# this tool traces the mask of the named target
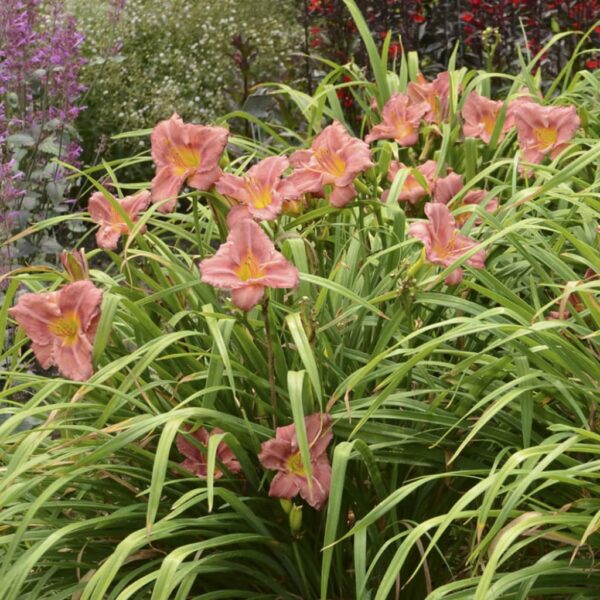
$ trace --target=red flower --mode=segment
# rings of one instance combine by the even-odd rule
[[[399,42],[395,42],[391,44],[390,45],[389,50],[389,54],[394,58],[395,58],[402,53],[402,46]]]
[[[472,13],[468,12],[464,12],[460,15],[460,19],[465,22],[469,23],[473,21],[474,20],[474,16]]]
[[[422,23],[426,21],[426,20],[425,16],[421,13],[419,12],[417,12],[413,14],[412,17],[413,22],[418,23]]]

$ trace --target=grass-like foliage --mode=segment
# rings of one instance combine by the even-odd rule
[[[266,289],[266,300],[246,314],[233,306],[228,295],[200,281],[199,266],[226,238],[227,201],[215,191],[181,193],[177,211],[162,215],[153,204],[135,224],[118,251],[90,251],[91,279],[104,295],[93,352],[95,373],[80,384],[38,368],[28,339],[7,313],[21,290],[40,292],[65,286],[64,274],[46,267],[23,268],[11,276],[0,312],[0,599],[5,600],[237,599],[245,598],[470,600],[600,598],[600,575],[595,556],[600,549],[599,337],[598,218],[600,203],[600,75],[566,69],[545,93],[544,104],[576,106],[582,126],[558,157],[525,168],[514,128],[500,142],[503,111],[489,143],[462,136],[461,112],[470,91],[512,99],[523,86],[536,93],[535,60],[515,76],[455,69],[451,63],[449,119],[440,125],[421,125],[419,144],[406,148],[386,140],[372,144],[373,166],[356,179],[358,196],[341,210],[313,196],[297,212],[260,225],[301,276],[297,289]],[[252,161],[308,147],[314,135],[334,120],[345,122],[335,89],[349,89],[364,110],[361,137],[380,121],[371,99],[382,104],[417,78],[419,60],[412,53],[387,73],[359,13],[353,13],[369,51],[375,83],[353,66],[333,68],[312,96],[279,86],[272,89],[295,101],[306,122],[306,135],[251,118],[255,138],[229,137],[227,172],[242,173]],[[475,205],[461,229],[478,244],[448,267],[431,265],[418,238],[407,236],[408,225],[422,220],[421,206],[395,200],[410,173],[400,168],[385,203],[381,199],[393,157],[412,167],[430,158],[464,176],[465,190],[481,188],[500,201],[495,213]],[[293,506],[268,496],[272,475],[257,459],[262,444],[275,436],[274,426],[296,425],[302,457],[309,453],[303,416],[320,412],[332,414],[334,439],[327,450],[333,467],[329,500],[322,512],[295,498]],[[196,450],[207,454],[207,477],[199,477],[182,468],[176,441],[200,425],[225,432]],[[92,189],[102,191],[109,180],[118,196],[149,185],[118,185],[129,167],[150,158],[145,154],[84,172]],[[223,440],[240,463],[239,474],[224,468],[217,448]],[[480,249],[486,251],[485,270],[466,264]],[[461,283],[448,286],[444,280],[459,266],[465,271]],[[88,219],[86,213],[59,219]],[[52,227],[57,218],[34,227]],[[455,218],[466,211],[453,205]]]

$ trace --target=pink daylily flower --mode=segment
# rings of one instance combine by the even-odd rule
[[[407,87],[407,93],[413,104],[427,103],[428,109],[423,116],[424,120],[430,123],[435,123],[439,124],[448,119],[449,109],[450,83],[449,72],[447,71],[439,74],[434,81],[428,82],[420,73],[417,82],[410,82]]]
[[[422,241],[425,247],[426,260],[431,263],[448,267],[479,243],[478,242],[460,234],[455,221],[447,206],[441,203],[434,202],[426,204],[424,208],[428,221],[420,221],[411,224],[408,231],[409,236],[414,237]],[[485,268],[485,250],[480,250],[467,260],[466,264],[475,268],[481,269]],[[446,279],[447,285],[454,285],[462,281],[463,271],[459,266]]]
[[[519,110],[515,112],[515,120],[519,142],[525,160],[532,163],[540,163],[548,153],[552,159],[556,158],[568,145],[580,125],[580,121],[575,106],[543,106],[530,102],[520,103]]]
[[[261,301],[266,287],[279,288],[296,288],[300,280],[298,270],[286,260],[284,256],[276,250],[272,242],[258,224],[247,218],[238,218],[234,223],[225,243],[221,245],[213,257],[203,260],[200,264],[201,277],[202,281],[218,288],[228,288],[232,290],[232,302],[243,311],[248,311]]]
[[[182,434],[178,434],[176,438],[176,444],[178,451],[186,458],[180,466],[204,480],[208,474],[207,455],[198,448]],[[214,479],[218,479],[222,477],[224,473],[218,466],[219,462],[233,474],[241,472],[241,466],[230,447],[225,442],[221,441],[218,445],[216,455],[217,461],[214,472]],[[196,439],[199,443],[207,449],[210,437],[214,435],[224,433],[221,429],[215,428],[209,433],[203,426],[189,435]]]
[[[92,359],[92,350],[100,314],[102,291],[86,279],[68,284],[56,292],[22,294],[16,306],[9,309],[9,313],[23,329],[32,342],[31,347],[42,368],[47,369],[55,365],[64,377],[77,381],[85,381],[93,374]]]
[[[312,476],[312,486],[309,485],[307,474],[302,461],[294,424],[276,428],[276,437],[263,443],[258,459],[265,468],[278,471],[271,483],[269,496],[280,498],[291,499],[298,494],[318,511],[324,507],[328,499],[331,479],[331,467],[326,450],[333,437],[331,429],[331,418],[329,414],[315,413],[304,418],[310,451]]]
[[[129,226],[102,192],[96,191],[90,198],[88,204],[88,210],[93,221],[99,224],[99,228],[96,234],[96,240],[99,247],[104,249],[115,250],[121,236],[130,232]],[[145,190],[139,192],[132,196],[128,196],[121,199],[112,197],[122,208],[132,223],[137,222],[139,213],[145,210],[150,203],[151,195],[149,191]]]
[[[287,157],[276,156],[278,157],[269,157],[252,166],[245,175],[241,177],[226,173],[216,182],[216,188],[218,192],[241,203],[246,206],[251,216],[258,220],[273,220],[281,213],[283,202],[299,196],[298,190],[286,180],[282,179],[283,172],[290,166]]]
[[[426,180],[428,184],[428,189],[424,188],[412,172],[408,174],[398,195],[398,201],[407,201],[414,206],[420,199],[426,195],[431,195],[435,187],[437,162],[433,160],[429,160],[416,168],[423,176]],[[396,161],[392,161],[388,174],[388,180],[392,182],[401,168],[410,168],[405,165]],[[382,195],[382,200],[386,201],[389,194],[389,190]]]
[[[159,122],[155,127],[151,135],[152,157],[157,167],[156,175],[152,181],[152,202],[166,201],[157,209],[165,214],[174,210],[178,194],[186,181],[189,186],[201,190],[208,190],[219,178],[222,172],[218,164],[228,140],[228,130],[218,127],[184,123],[175,112],[170,119]]]
[[[294,185],[300,194],[309,193],[322,197],[325,192],[325,186],[332,184],[333,188],[329,200],[331,205],[340,208],[346,205],[353,200],[357,193],[353,183],[358,174],[373,166],[369,146],[361,140],[350,135],[341,123],[334,121],[334,123],[325,128],[314,140],[310,149],[297,151],[290,157],[290,163],[295,169],[288,179],[289,184]]]
[[[453,172],[444,177],[438,179],[436,183],[433,197],[433,201],[449,205],[453,199],[463,188],[463,184],[462,175]],[[460,204],[453,208],[461,207],[467,205],[481,205],[487,194],[486,190],[474,189],[467,192],[463,197]],[[486,212],[494,213],[498,209],[499,203],[497,196],[487,200],[485,207]],[[459,226],[463,225],[468,219],[470,215],[470,211],[466,211],[456,215],[455,219]],[[481,224],[482,220],[479,217],[474,224]]]
[[[503,105],[503,101],[495,101],[480,95],[473,91],[468,97],[464,104],[462,111],[463,122],[463,133],[465,137],[481,138],[484,142],[489,144],[501,111]],[[507,111],[498,140],[500,142],[514,124],[513,113]]]
[[[384,106],[382,112],[383,122],[373,127],[370,133],[366,136],[365,141],[368,143],[381,139],[392,139],[402,146],[411,146],[417,143],[419,135],[419,127],[421,119],[430,109],[429,105],[425,101],[415,105],[406,94],[398,93],[394,93]]]

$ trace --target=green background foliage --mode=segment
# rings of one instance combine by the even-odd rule
[[[200,1],[174,0],[128,0],[117,27],[108,20],[108,3],[71,0],[71,7],[86,37],[86,51],[91,61],[85,72],[85,81],[91,88],[85,100],[88,108],[78,123],[85,142],[87,162],[95,157],[91,154],[102,134],[106,136],[150,126],[177,111],[183,119],[207,123],[237,107],[241,92],[240,74],[232,58],[235,49],[231,45],[232,35],[241,34],[255,45],[256,56],[251,65],[252,83],[275,80],[286,80],[294,76],[297,63],[303,60],[292,53],[301,53],[302,31],[298,23],[296,3],[292,0],[266,0],[258,2],[241,0]],[[135,146],[120,144],[111,151],[111,156],[122,157],[125,151],[135,150]],[[116,56],[111,50],[116,44],[123,44]]]

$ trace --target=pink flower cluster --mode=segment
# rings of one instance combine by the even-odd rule
[[[331,478],[331,466],[327,453],[327,448],[333,438],[331,415],[322,413],[315,413],[306,417],[304,422],[310,455],[310,475],[302,460],[295,424],[277,428],[275,437],[263,443],[258,458],[264,468],[277,471],[270,485],[269,496],[290,500],[299,494],[309,505],[318,510],[322,510],[328,501]],[[209,438],[224,431],[216,427],[209,433],[203,426],[191,434],[177,436],[176,443],[178,450],[185,458],[181,464],[182,468],[203,479],[208,475],[206,455]],[[230,473],[235,474],[241,472],[241,466],[230,447],[221,440],[217,448],[216,457],[218,463],[213,474],[216,480],[224,475],[221,465]]]
[[[213,187],[233,204],[227,219],[229,234],[214,256],[200,262],[201,280],[215,287],[230,289],[233,303],[246,312],[262,300],[265,288],[296,288],[299,282],[299,271],[285,259],[255,220],[274,220],[287,205],[302,201],[305,194],[327,198],[333,207],[344,207],[356,197],[355,178],[373,165],[368,142],[389,138],[406,147],[417,142],[421,121],[438,124],[449,117],[450,75],[442,72],[432,83],[421,77],[408,85],[406,94],[394,93],[382,110],[382,124],[375,125],[364,141],[350,135],[343,125],[335,121],[315,137],[309,149],[295,151],[289,158],[277,156],[266,158],[239,175],[222,172],[219,163],[228,141],[228,131],[221,127],[187,124],[176,114],[156,126],[152,133],[152,153],[157,169],[150,189],[119,200],[105,192],[94,192],[89,201],[90,218],[100,226],[95,237],[99,247],[115,251],[120,237],[128,233],[152,200],[159,212],[173,211],[183,184],[204,191]],[[63,375],[82,381],[92,374],[91,351],[102,293],[86,280],[69,284],[58,292],[24,295],[10,313],[31,337],[33,351],[44,368],[55,364]],[[497,210],[499,201],[484,190],[464,189],[462,176],[449,169],[445,176],[438,176],[439,166],[433,159],[407,172],[397,200],[413,206],[426,196],[431,201],[423,208],[428,221],[412,223],[407,233],[423,242],[428,263],[449,267],[470,252],[464,264],[480,269],[485,267],[485,251],[471,252],[478,242],[461,234],[459,229],[477,204],[489,212]],[[498,126],[500,140],[515,125],[524,159],[536,164],[548,154],[553,158],[566,148],[580,123],[574,106],[541,106],[531,95],[521,94],[507,106],[505,121],[499,125],[504,105],[471,92],[462,106],[463,132],[466,137],[478,137],[488,144]],[[445,280],[449,286],[461,282],[463,269],[456,267]],[[392,181],[406,165],[393,160],[387,178]],[[71,296],[74,285],[80,290],[79,303]],[[461,209],[455,218],[448,207]]]
[[[423,208],[429,222],[414,222],[409,229],[409,235],[422,241],[425,247],[425,255],[428,262],[448,267],[477,245],[475,241],[461,234],[459,228],[468,218],[473,206],[480,205],[489,212],[495,212],[499,206],[497,197],[488,197],[486,190],[474,189],[463,191],[462,175],[450,171],[443,178],[437,175],[439,167],[435,160],[429,160],[413,169],[397,161],[392,161],[387,177],[393,182],[402,168],[408,170],[397,195],[397,200],[413,206],[427,196],[432,201]],[[521,94],[505,108],[505,120],[501,121],[504,104],[471,92],[465,101],[461,112],[463,136],[477,138],[489,144],[497,127],[499,142],[515,126],[524,160],[539,164],[548,154],[553,159],[567,146],[581,123],[574,106],[560,107],[542,106],[529,94]],[[421,121],[438,124],[449,118],[450,77],[448,72],[440,74],[432,83],[421,78],[416,82],[409,83],[406,94],[394,93],[382,109],[382,123],[373,127],[366,140],[391,139],[403,147],[417,144]],[[485,268],[485,253],[481,249],[464,262],[474,268]],[[449,286],[462,281],[462,268],[455,268],[445,281]],[[462,209],[455,219],[446,205]],[[381,200],[387,200],[390,191],[385,191]]]

